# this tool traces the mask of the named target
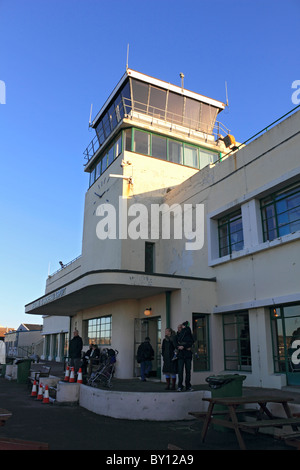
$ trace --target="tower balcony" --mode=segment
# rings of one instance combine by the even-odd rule
[[[86,168],[98,154],[111,140],[121,127],[129,127],[135,124],[147,128],[151,127],[158,132],[180,138],[187,138],[212,147],[222,146],[222,139],[229,134],[229,130],[221,122],[216,120],[217,115],[226,107],[224,103],[147,76],[128,69],[125,74],[100,111],[90,126],[95,129],[96,134],[84,151],[85,164]]]

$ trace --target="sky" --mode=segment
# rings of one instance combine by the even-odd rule
[[[42,317],[25,314],[25,305],[44,295],[47,275],[59,269],[59,261],[67,263],[81,254],[84,200],[88,185],[88,174],[84,172],[83,151],[95,135],[88,125],[91,105],[94,118],[125,71],[129,44],[128,64],[130,68],[176,85],[181,85],[180,73],[184,73],[184,88],[226,102],[225,81],[228,89],[228,106],[219,116],[219,120],[228,127],[238,142],[243,142],[295,107],[292,101],[292,82],[300,80],[299,59],[299,28],[300,0],[151,0],[0,0],[0,98],[0,203],[1,215],[0,248],[0,325],[16,329],[22,323],[42,323]]]

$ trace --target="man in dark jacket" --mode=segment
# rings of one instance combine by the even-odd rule
[[[192,352],[192,348],[194,341],[192,333],[187,321],[182,324],[178,325],[178,329],[177,333],[176,338],[178,353],[178,386],[177,391],[181,392],[183,389],[183,381],[184,367],[185,369],[185,379],[186,391],[192,391],[191,382],[191,374]]]
[[[69,350],[70,366],[74,368],[74,372],[77,373],[81,365],[81,353],[83,345],[82,339],[79,335],[79,334],[78,330],[75,330],[73,334],[73,339],[70,341],[69,346]]]
[[[152,362],[151,362],[154,358],[154,351],[150,343],[150,338],[146,337],[144,342],[139,345],[137,352],[137,362],[141,364],[141,379],[142,381],[146,381],[146,377],[149,373],[151,370],[152,366]]]

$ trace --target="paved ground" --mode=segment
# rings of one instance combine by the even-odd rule
[[[200,443],[201,422],[196,420],[165,422],[118,420],[97,415],[78,406],[47,404],[43,404],[30,396],[31,388],[26,385],[0,378],[0,407],[12,411],[12,416],[0,430],[0,437],[6,437],[37,441],[48,443],[50,450],[105,450],[107,455],[113,455],[113,451],[167,451],[169,443],[177,446],[186,451],[213,450],[239,450],[234,432],[222,432],[209,429],[205,443]],[[268,436],[244,434],[246,445],[249,450],[291,450],[294,449]]]

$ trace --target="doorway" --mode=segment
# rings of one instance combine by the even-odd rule
[[[155,354],[152,363],[152,370],[150,373],[150,377],[161,379],[161,318],[159,315],[158,317],[144,318],[135,318],[134,345],[134,368],[133,373],[134,377],[140,376],[140,364],[138,364],[136,358],[137,354],[137,350],[140,344],[144,341],[146,336],[150,337],[150,342],[153,348]]]
[[[271,320],[273,345],[274,365],[275,372],[285,372],[287,377],[287,384],[299,386],[300,384],[300,305],[282,306],[271,309]]]

